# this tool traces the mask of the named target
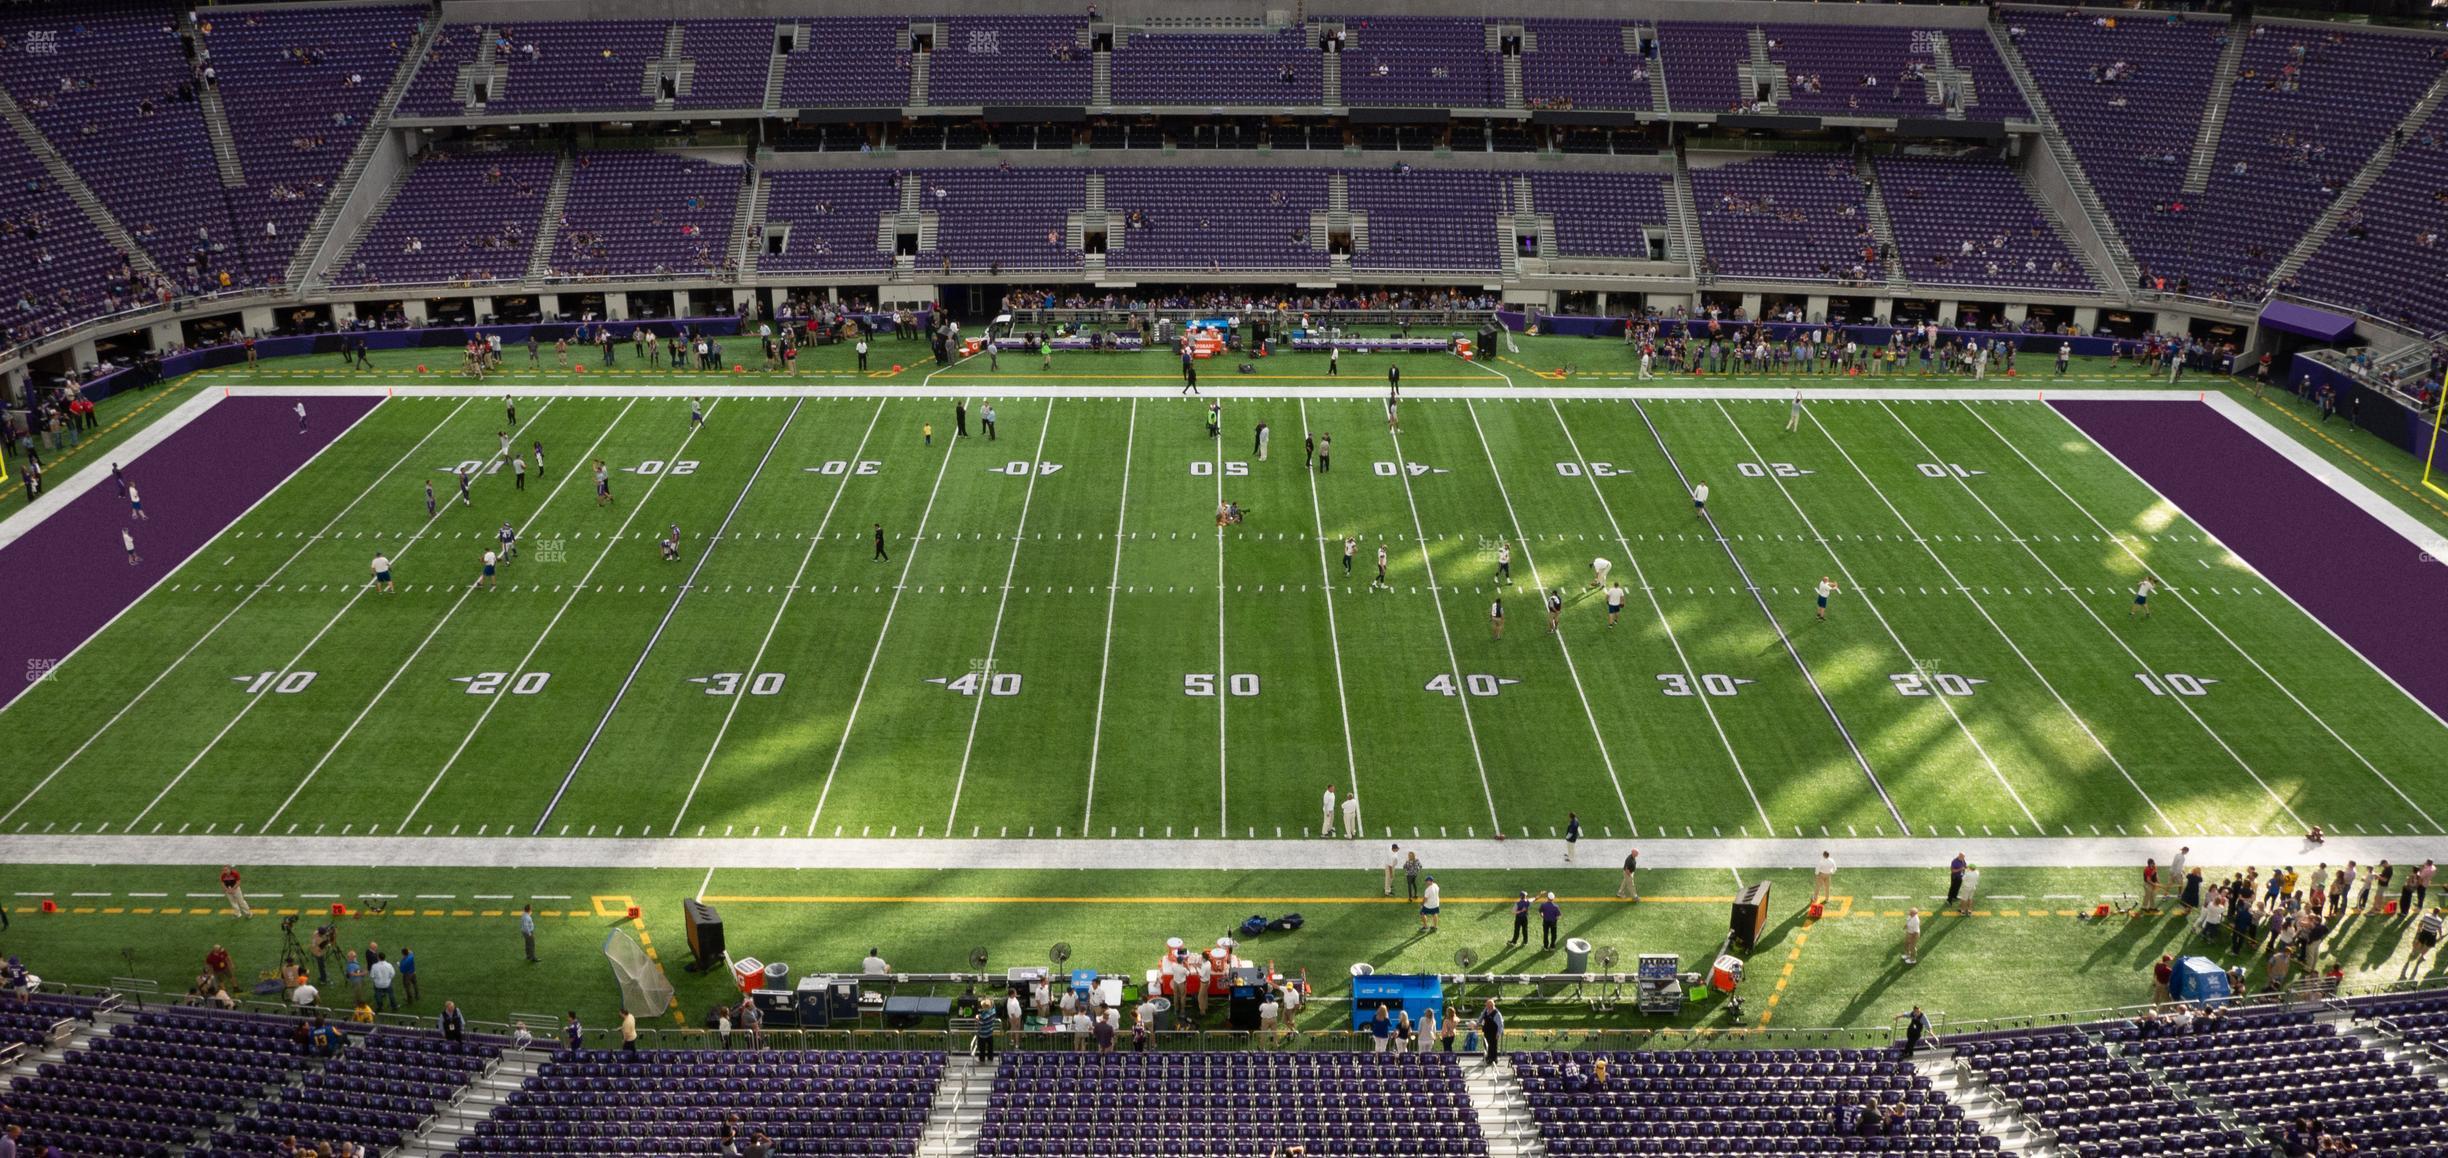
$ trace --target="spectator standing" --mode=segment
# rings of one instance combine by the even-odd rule
[[[1949,868],[1950,881],[1947,901],[1951,906],[1958,901],[1967,867],[1967,857],[1959,851],[1951,860]]]
[[[1479,1017],[1478,1027],[1484,1043],[1485,1060],[1492,1065],[1500,1056],[1504,1019],[1494,998],[1488,998]]]
[[[1564,858],[1567,864],[1574,862],[1575,849],[1581,836],[1581,826],[1576,812],[1568,812],[1568,819],[1564,836],[1566,846]]]
[[[2159,869],[2155,858],[2146,858],[2142,871],[2142,887],[2140,911],[2146,913],[2154,913],[2158,911],[2157,900],[2159,885]]]
[[[2399,980],[2406,980],[2420,975],[2423,962],[2438,944],[2442,933],[2443,921],[2442,910],[2435,909],[2421,917],[2416,926],[2414,951],[2401,971]]]
[[[2174,969],[2172,955],[2163,954],[2154,965],[2152,969],[2153,983],[2153,1002],[2159,1004],[2166,1004],[2171,998],[2171,989]]]
[[[1967,865],[1963,877],[1961,893],[1957,901],[1957,910],[1959,915],[1970,915],[1974,903],[1978,894],[1980,873],[1976,866]]]
[[[634,1013],[624,1006],[621,1012],[619,1027],[622,1053],[634,1055],[637,1049],[638,1032]]]
[[[1422,931],[1432,934],[1437,931],[1439,914],[1441,906],[1441,890],[1432,874],[1426,877],[1421,897],[1420,917]]]
[[[373,990],[373,1006],[378,1011],[386,1009],[397,1010],[394,990],[397,968],[391,961],[377,957],[368,970]]]
[[[1415,850],[1406,854],[1404,866],[1408,898],[1415,900],[1418,896],[1423,866]]]
[[[1916,965],[1922,929],[1922,919],[1919,909],[1915,907],[1907,911],[1904,924],[1904,947],[1901,959],[1905,965]]]
[[[454,1002],[446,1000],[438,1018],[438,1027],[446,1039],[453,1042],[464,1042],[465,1028],[465,1018]],[[574,1031],[576,1024],[576,1017],[573,1012],[570,1019]]]
[[[584,1030],[578,1014],[573,1010],[566,1013],[562,1034],[566,1049],[577,1050],[582,1047]]]
[[[398,983],[405,993],[405,1002],[412,1004],[419,999],[419,993],[416,966],[416,959],[412,948],[403,945],[400,959],[397,965]]]
[[[1617,895],[1619,899],[1626,899],[1638,902],[1639,898],[1636,876],[1639,851],[1636,847],[1628,851],[1622,866],[1622,872]]]
[[[225,896],[234,915],[241,918],[251,917],[251,907],[247,901],[242,888],[242,874],[232,865],[225,865],[220,875],[220,883]]]
[[[1321,824],[1319,836],[1330,837],[1334,835],[1334,826],[1336,807],[1336,789],[1331,785],[1324,790],[1323,796]]]
[[[1831,851],[1823,850],[1821,859],[1815,867],[1813,892],[1810,903],[1816,904],[1824,902],[1829,899],[1832,893],[1832,880],[1836,870]]]
[[[524,958],[527,963],[538,963],[535,947],[535,922],[531,903],[522,907],[519,915],[518,924],[524,947]]]
[[[1905,1017],[1906,1027],[1903,1055],[1908,1059],[1915,1055],[1929,1028],[1928,1018],[1920,1006],[1916,1003]]]
[[[1533,906],[1533,899],[1528,891],[1520,891],[1514,904],[1513,913],[1513,930],[1507,946],[1520,945],[1526,946],[1529,938],[1528,929],[1529,914]]]
[[[1544,894],[1539,907],[1542,926],[1542,949],[1551,951],[1556,948],[1557,944],[1561,911],[1555,895],[1551,890]]]

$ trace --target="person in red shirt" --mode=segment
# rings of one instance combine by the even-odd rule
[[[225,990],[230,987],[234,979],[232,961],[229,953],[223,945],[215,944],[204,957],[205,966],[215,983]]]
[[[241,918],[251,917],[251,909],[241,888],[241,873],[232,865],[225,865],[220,875],[220,883],[234,914]]]
[[[2163,955],[2153,967],[2154,985],[2154,997],[2157,1002],[2164,1004],[2170,1000],[2173,971],[2173,955]]]

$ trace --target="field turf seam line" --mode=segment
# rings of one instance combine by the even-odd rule
[[[1862,585],[1858,583],[1829,538],[1821,532],[1781,477],[1770,471],[1766,477],[1777,489],[1831,562],[1844,577],[1846,583],[1878,623],[1905,661],[1909,670],[1922,671],[1925,665],[1916,656]],[[1948,696],[1940,695],[1930,697],[1941,708],[1972,747],[2019,810],[2036,829],[2045,832],[2045,828],[2006,777],[1987,747],[1972,731]],[[1740,439],[1754,462],[1766,462],[1765,457],[1721,401],[1714,406]],[[1813,425],[1826,434],[1825,428],[1813,416]]]
[[[1957,590],[1961,591],[1973,607],[2007,645],[2074,723],[2172,832],[2181,831],[2176,824],[2141,786],[2125,766],[2015,640],[1991,615],[1918,529],[1908,519],[1817,417],[1813,412],[1809,418],[1839,454],[1887,508],[1900,525],[1906,529]]]
[[[1567,445],[1608,522],[1616,541],[1623,549],[1636,581],[1651,604],[1660,626],[1676,655],[1685,677],[1697,686],[1700,674],[1690,660],[1632,546],[1624,534],[1577,441],[1555,400],[1550,399],[1547,403],[1566,439]],[[1707,696],[1697,697],[1768,834],[1773,835],[1776,829],[1754,787],[1730,738]]]
[[[1436,618],[1448,657],[1450,678],[1458,684],[1465,679],[1451,635],[1450,624],[1444,611],[1424,528],[1411,482],[1410,461],[1403,449],[1399,431],[1390,431],[1389,436],[1396,459],[1398,473],[1414,522],[1416,542],[1436,611]],[[1455,699],[1461,711],[1478,776],[1481,781],[1493,828],[1501,837],[1503,830],[1470,706],[1467,689],[1457,687]]]
[[[1779,620],[1716,521],[1703,507],[1699,513],[1788,654],[1865,776],[1905,835],[1912,831],[1865,754]],[[1692,493],[1692,483],[1664,439],[1661,431],[1638,400],[1631,402],[1687,496]]]
[[[1579,674],[1565,633],[1558,629],[1555,639],[1612,785],[1631,832],[1636,835],[1639,831],[1604,735]],[[1543,607],[1546,594],[1543,578],[1501,475],[1501,471],[1473,403],[1465,400],[1465,405],[1502,500],[1516,541],[1520,542],[1524,560],[1530,570]]]
[[[2306,823],[2235,749],[2181,696],[2166,697],[2190,718],[2261,788],[2286,816],[2299,825]],[[2027,542],[2017,543],[2083,611],[2142,671],[2154,670],[2153,666],[2142,659],[2132,646],[2100,617],[2088,602],[2072,594],[2072,589],[2058,572]],[[1947,477],[1953,480],[1961,490],[2003,527],[2008,525],[1965,479],[1949,473]],[[1879,406],[1903,429],[1924,452],[1936,456],[1937,452],[1886,403],[1880,402]],[[1943,456],[1937,456],[1936,462],[1952,461]],[[2068,496],[2064,496],[2070,504],[2073,500]],[[1987,426],[1985,419],[1980,420]]]
[[[1012,585],[1037,482],[1045,476],[1043,469],[1031,469],[1000,590],[986,651],[984,675],[991,680],[999,643],[1000,629],[1006,614]],[[944,835],[951,836],[984,707],[992,696],[980,687],[975,701],[947,813]],[[1039,419],[1040,433],[1032,457],[1032,464],[1041,464],[1055,404],[1050,401]]]
[[[4,813],[0,813],[0,823],[10,819],[91,746],[120,722],[133,709],[242,610],[264,589],[261,583],[248,588],[245,595],[217,620],[184,651],[167,665],[67,757]],[[281,574],[370,495],[394,472],[420,451],[433,435],[449,423],[473,398],[462,402],[440,421],[432,427],[396,461],[330,519],[311,537],[302,542],[298,549],[285,559],[268,574],[268,578]],[[198,555],[221,539],[217,534],[179,564],[164,573],[164,580],[176,574]],[[322,453],[345,438],[348,432],[344,430],[322,449],[292,472],[291,479],[318,460]],[[281,486],[274,487],[230,523],[233,528],[262,503],[285,486],[288,480],[284,480]],[[88,639],[96,638],[119,618],[115,616]],[[73,651],[52,670],[64,666],[77,653]],[[368,411],[358,422],[380,410],[379,406]],[[130,609],[144,601],[142,598],[129,604]],[[124,615],[128,608],[123,608],[119,615]],[[146,598],[151,597],[152,591],[147,591]],[[6,707],[0,707],[0,712],[6,712]]]
[[[697,577],[722,543],[723,534],[749,495],[803,407],[804,399],[796,400],[732,504],[685,577],[634,662],[532,828],[531,835],[541,835],[587,759],[692,588]],[[704,425],[694,422],[687,438],[674,453],[675,460]],[[647,497],[643,495],[631,518],[646,505]],[[657,475],[658,484],[668,473]]]
[[[509,673],[509,679],[513,681],[525,673],[528,664],[533,658],[562,616],[586,588],[587,582],[602,562],[612,554],[628,524],[628,519],[633,518],[665,476],[669,477],[666,473],[657,475],[655,481],[649,484],[645,492],[604,548],[588,566],[563,603]],[[401,821],[397,829],[404,835],[408,825],[474,739],[492,712],[507,696],[496,695],[490,698],[482,711],[415,803]],[[597,450],[636,404],[632,399],[613,418],[586,451],[577,458],[576,462],[582,464],[592,461]],[[555,484],[555,492],[579,473],[578,469],[564,471],[563,478]],[[681,444],[684,450],[687,439]],[[692,429],[690,437],[696,432]]]
[[[1097,700],[1092,723],[1090,757],[1085,791],[1081,833],[1087,836],[1093,816],[1094,793],[1101,755],[1101,741],[1111,662],[1111,650],[1127,513],[1127,502],[1136,426],[1137,399],[1131,401],[1124,443],[1125,447],[1115,529],[1115,548],[1109,583]]]
[[[912,565],[923,547],[925,529],[951,462],[965,438],[955,437],[949,440],[904,558],[873,647],[849,711],[845,718],[815,807],[812,811],[806,830],[809,837],[817,836],[817,826],[846,753],[848,744],[885,645],[893,617],[905,592]]]
[[[265,820],[258,830],[267,832],[319,775],[322,770],[447,625],[476,589],[473,583],[460,585],[459,595],[407,657],[395,669],[374,696],[331,744],[284,800]],[[538,514],[547,509],[579,471],[565,469],[535,510]],[[580,463],[589,462],[611,428],[607,428],[576,460]],[[527,431],[532,432],[534,422],[539,422],[555,400],[547,399],[530,418]]]
[[[795,595],[819,545],[825,541],[825,533],[855,471],[845,470],[820,520],[771,620],[745,672],[750,680],[755,679],[772,640]],[[750,697],[743,690],[734,693],[705,756],[696,772],[670,827],[670,831],[676,834],[731,726],[742,704]],[[886,399],[878,399],[875,411],[850,457],[852,463],[860,461],[888,403]],[[705,553],[711,555],[712,546],[710,542]]]
[[[2333,728],[2321,714],[2314,711],[2239,643],[2231,637],[2178,587],[2169,587],[2169,593],[2191,611],[2232,649],[2328,734],[2437,832],[2448,832],[2440,823],[2351,743]],[[2106,532],[2108,528],[2090,509],[2072,497],[2052,476],[2042,469],[2016,444],[1990,423],[1974,409],[1967,406],[1967,410],[2036,474],[2095,526]],[[2246,566],[2269,587],[2283,596],[2307,619],[2319,624],[2334,639],[2413,702],[2429,711],[2428,706],[2416,699],[2371,661],[2285,592],[2281,587],[2244,560]],[[2169,501],[2146,478],[2125,464],[2103,445],[2100,450],[2128,474],[2140,482],[2162,501]],[[2148,566],[2123,538],[2111,535],[2112,541],[2130,558],[2148,570]],[[2052,409],[2061,420],[2072,426],[2071,421]],[[2243,559],[2242,554],[2236,553],[2237,559]],[[2093,445],[2098,445],[2096,440],[2091,440]]]
[[[1356,757],[1348,708],[1348,696],[1339,643],[1339,634],[1333,602],[1334,588],[1331,566],[1327,551],[1327,534],[1324,524],[1315,471],[1304,468],[1314,521],[1316,525],[1315,539],[1321,571],[1320,591],[1327,617],[1329,642],[1335,677],[1335,684],[1350,791],[1355,797],[1359,792]],[[1306,440],[1311,431],[1304,399],[1297,403],[1302,432]]]
[[[264,702],[267,697],[257,694],[248,697],[234,716],[156,795],[125,827],[134,828],[179,785],[256,706]],[[374,587],[369,580],[358,585],[348,599],[278,671],[284,678]],[[410,537],[391,558],[395,561],[406,556],[425,536],[422,529]],[[441,506],[422,525],[428,529],[440,516]],[[447,424],[451,415],[442,420]]]

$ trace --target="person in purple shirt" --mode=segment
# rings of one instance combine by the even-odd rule
[[[1561,910],[1554,893],[1550,891],[1544,894],[1539,906],[1543,938],[1542,948],[1546,950],[1556,949]]]
[[[1532,897],[1527,891],[1519,892],[1513,910],[1513,931],[1507,945],[1527,945],[1529,937],[1528,930],[1528,918],[1532,903]]]

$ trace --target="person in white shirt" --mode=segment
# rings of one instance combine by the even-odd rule
[[[1509,584],[1513,582],[1510,572],[1512,552],[1508,541],[1500,539],[1496,554],[1497,570],[1497,582]]]
[[[1355,792],[1345,798],[1341,806],[1344,829],[1343,835],[1348,839],[1355,839],[1361,834],[1360,811],[1360,803]]]
[[[368,975],[373,989],[373,1007],[378,1011],[387,1008],[396,1010],[397,1004],[393,995],[396,969],[389,960],[378,957],[368,969]]]
[[[489,550],[482,553],[481,557],[482,569],[478,585],[487,588],[493,588],[496,584],[496,570],[499,556],[494,552]]]
[[[1648,350],[1644,349],[1640,356],[1638,378],[1642,380],[1650,380],[1654,378],[1653,367],[1654,354]]]
[[[301,1008],[313,1008],[319,999],[319,991],[313,983],[302,982],[289,993],[291,1002]]]
[[[1608,585],[1605,590],[1609,628],[1616,626],[1623,608],[1628,593],[1622,585]]]
[[[1401,866],[1403,858],[1399,843],[1391,845],[1384,864],[1383,896],[1392,897],[1392,881],[1396,872]]]
[[[1441,906],[1441,888],[1431,875],[1426,880],[1421,899],[1420,917],[1422,930],[1431,933],[1437,931],[1439,914]]]
[[[139,564],[141,560],[137,552],[136,546],[131,532],[122,527],[122,539],[128,562],[131,566]]]
[[[1692,493],[1693,505],[1696,517],[1705,518],[1706,514],[1705,508],[1709,493],[1709,487],[1704,482],[1694,486]]]
[[[1593,559],[1591,565],[1594,577],[1590,585],[1593,588],[1604,588],[1610,584],[1612,563],[1607,558],[1599,557]]]
[[[1917,955],[1922,929],[1922,920],[1918,907],[1908,910],[1905,920],[1905,945],[1901,960],[1908,965],[1917,964]]]
[[[1275,990],[1269,989],[1259,1008],[1259,1031],[1270,1036],[1275,1036],[1279,1028],[1281,1009]]]
[[[1203,1019],[1208,1011],[1210,986],[1213,975],[1212,967],[1207,957],[1201,955],[1195,961],[1191,976],[1196,988],[1196,1001],[1200,1015]]]
[[[2146,618],[2152,615],[2148,600],[2155,592],[2159,584],[2155,577],[2147,576],[2137,585],[2132,605],[2129,611],[2129,618],[2139,617]]]
[[[1785,426],[1786,432],[1791,433],[1798,431],[1799,423],[1802,415],[1803,395],[1798,388],[1794,393],[1789,410],[1788,421]]]
[[[869,953],[862,962],[862,974],[869,976],[883,976],[891,973],[891,968],[885,959],[881,958],[879,948],[872,946]]]
[[[1963,878],[1962,887],[1958,895],[1957,902],[1959,915],[1969,915],[1979,887],[1979,871],[1976,866],[1968,864]]]
[[[1023,1006],[1018,989],[1008,991],[1005,1001],[1004,1019],[1008,1026],[1013,1040],[1012,1048],[1018,1050],[1024,1031]]]
[[[1830,898],[1832,887],[1832,879],[1836,869],[1831,852],[1823,850],[1822,857],[1815,868],[1814,879],[1814,892],[1810,900],[1814,903],[1822,902]]]
[[[1332,837],[1335,833],[1334,827],[1337,799],[1336,789],[1330,785],[1323,792],[1321,823],[1319,835],[1323,837]]]
[[[1372,588],[1382,586],[1390,588],[1390,584],[1386,576],[1389,559],[1388,549],[1382,543],[1376,552],[1376,576],[1372,583]]]
[[[1827,617],[1828,598],[1840,590],[1830,577],[1823,575],[1822,579],[1816,584],[1814,589],[1816,600],[1816,619],[1824,621]]]

